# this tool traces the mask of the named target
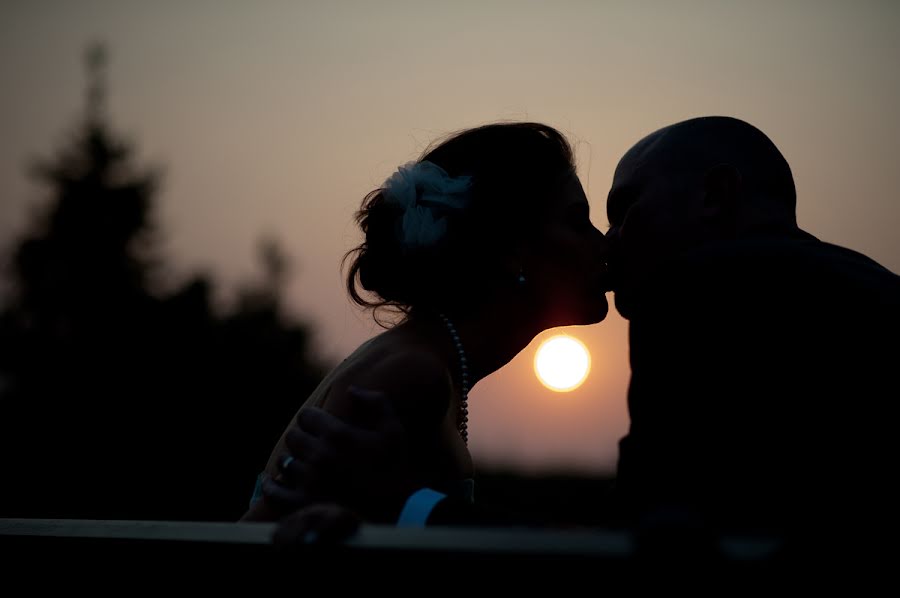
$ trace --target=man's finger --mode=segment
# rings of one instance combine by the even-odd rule
[[[312,541],[318,534],[315,530],[318,526],[319,513],[309,507],[306,507],[282,519],[276,528],[272,538],[273,544],[280,547],[298,547],[304,544],[314,543],[306,541],[307,535]]]
[[[302,409],[298,414],[296,419],[298,427],[311,436],[317,438],[334,433],[335,430],[340,430],[348,425],[339,418],[317,407]]]
[[[328,467],[330,452],[325,439],[331,435],[325,432],[322,437],[317,437],[310,434],[303,428],[296,426],[292,426],[285,435],[285,443],[291,455],[297,462],[301,462],[311,467]]]
[[[387,394],[383,392],[351,385],[347,390],[353,401],[356,408],[355,412],[359,413],[360,424],[379,422],[388,419],[394,419],[396,415],[393,404]]]
[[[264,497],[278,507],[296,509],[302,507],[310,502],[308,495],[305,491],[289,488],[282,485],[266,476],[262,483],[262,490]]]
[[[295,490],[301,488],[308,489],[312,484],[314,477],[308,465],[302,461],[297,459],[292,455],[285,455],[280,458],[277,463],[277,467],[282,476],[281,484]]]

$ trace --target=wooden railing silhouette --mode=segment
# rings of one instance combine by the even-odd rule
[[[595,529],[557,530],[514,528],[436,527],[422,529],[397,528],[386,526],[363,525],[357,534],[337,546],[297,546],[308,553],[341,550],[345,555],[363,557],[369,562],[415,557],[420,566],[449,557],[473,563],[487,561],[497,565],[541,561],[577,567],[631,562],[640,556],[640,543],[634,533],[628,531]],[[95,552],[126,553],[130,551],[148,552],[202,552],[215,549],[217,553],[266,554],[276,550],[272,543],[275,523],[253,523],[144,521],[42,519],[0,519],[0,545],[5,553],[36,555]],[[779,543],[772,539],[724,538],[716,541],[715,552],[719,562],[739,565],[769,562],[778,551]]]

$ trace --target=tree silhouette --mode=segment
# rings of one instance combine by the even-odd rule
[[[136,166],[133,147],[111,132],[105,112],[105,51],[96,45],[88,53],[90,80],[86,117],[70,144],[51,160],[39,162],[33,172],[50,192],[49,203],[13,253],[13,298],[0,314],[0,466],[5,488],[0,499],[0,516],[225,520],[236,519],[245,508],[255,481],[282,429],[325,371],[325,363],[314,355],[309,327],[284,317],[281,296],[289,262],[275,240],[262,243],[263,282],[243,288],[236,310],[221,315],[212,308],[213,280],[200,275],[171,291],[161,293],[153,282],[166,270],[156,250],[153,205],[160,175],[155,169]]]

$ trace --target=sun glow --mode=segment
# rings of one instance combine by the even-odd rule
[[[576,338],[566,335],[556,335],[542,342],[535,355],[534,364],[535,373],[542,384],[551,390],[558,392],[569,392],[579,387],[585,380],[590,370],[591,361],[589,352],[584,344]]]

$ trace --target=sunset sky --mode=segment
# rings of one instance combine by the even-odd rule
[[[51,155],[76,125],[84,108],[83,50],[92,39],[109,44],[110,115],[115,128],[136,142],[141,163],[162,165],[166,174],[158,205],[165,254],[181,276],[209,270],[225,283],[223,301],[235,283],[257,274],[256,244],[263,235],[279,238],[295,265],[288,296],[291,313],[314,320],[321,352],[338,361],[379,329],[347,300],[339,270],[340,257],[361,239],[350,220],[362,197],[434,139],[452,131],[496,120],[537,120],[556,126],[573,140],[595,225],[606,230],[605,199],[618,158],[639,138],[661,126],[703,114],[733,115],[753,123],[769,135],[791,163],[798,188],[798,223],[819,238],[861,251],[895,272],[900,271],[900,67],[900,3],[891,1],[733,1],[707,2],[503,1],[413,2],[187,1],[183,2],[3,0],[0,4],[0,245],[4,257],[42,195],[24,173],[30,159]],[[470,445],[477,460],[536,469],[558,467],[609,472],[615,464],[618,439],[627,431],[627,325],[614,313],[603,324],[567,330],[591,349],[591,375],[578,390],[563,394],[546,389],[532,374],[535,342],[503,370],[478,385],[470,395]]]

